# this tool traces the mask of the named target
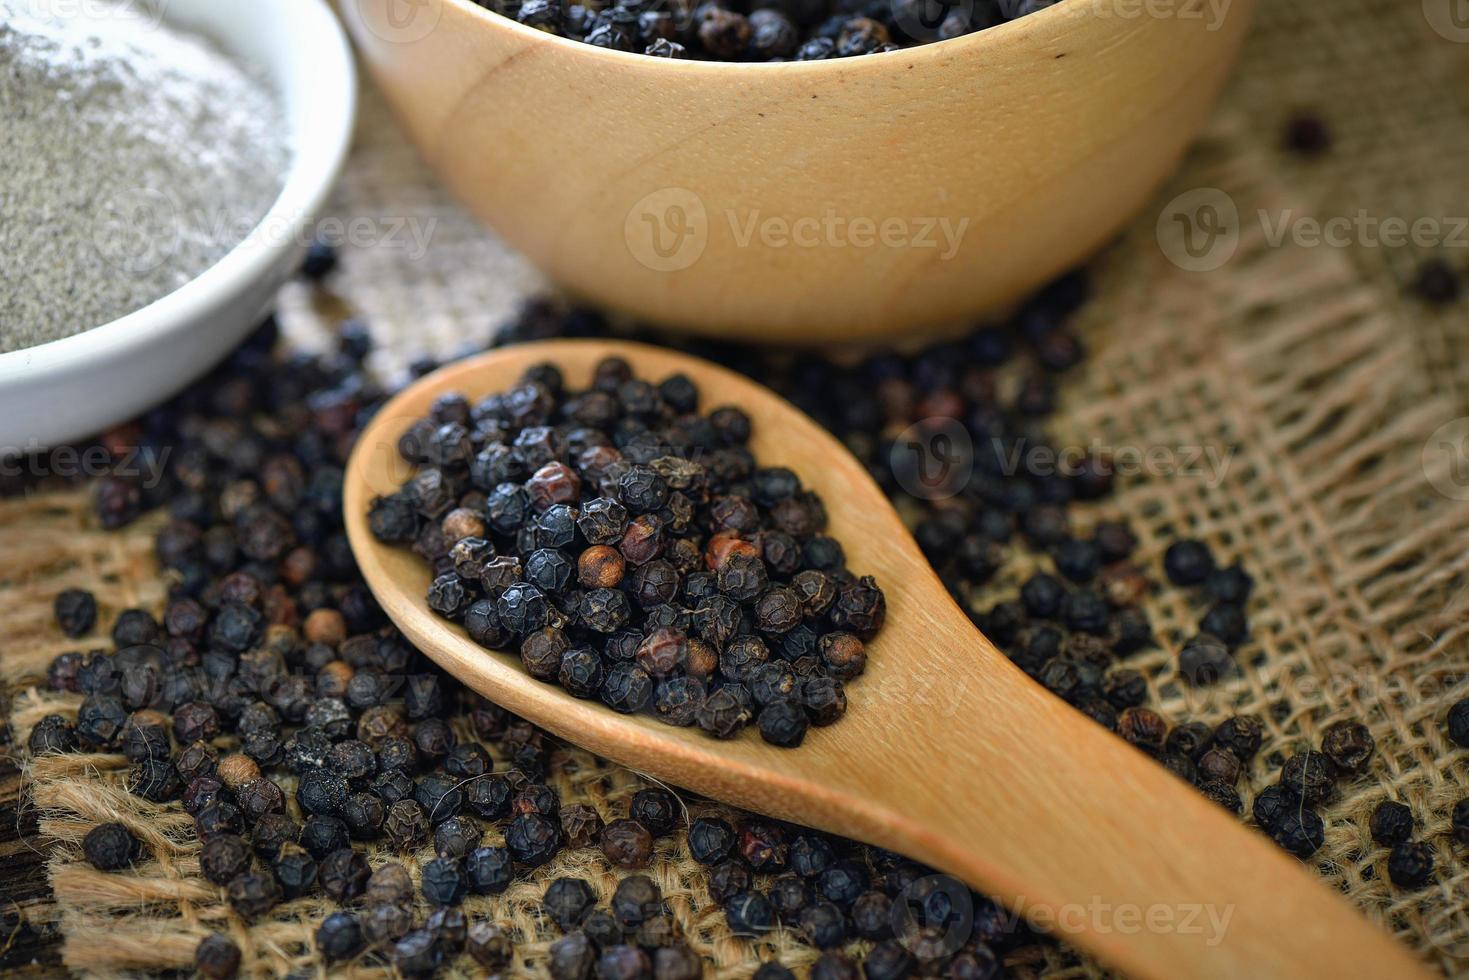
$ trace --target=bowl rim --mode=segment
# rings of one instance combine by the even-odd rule
[[[321,122],[308,142],[293,132],[287,146],[289,158],[281,189],[268,211],[246,237],[194,278],[151,303],[121,317],[63,338],[0,354],[0,386],[21,378],[33,383],[40,373],[68,370],[85,363],[128,356],[194,324],[208,330],[208,323],[200,323],[223,299],[266,276],[274,263],[294,246],[294,235],[259,234],[263,228],[297,229],[312,220],[326,202],[345,163],[354,130],[358,96],[355,62],[340,23],[324,0],[284,0],[273,7],[282,12],[283,29],[310,39],[312,56],[325,64],[325,76],[340,78],[340,84],[278,93],[283,103],[299,97],[310,105],[306,113]],[[226,51],[231,51],[229,37],[210,37]]]
[[[898,56],[930,58],[957,54],[956,46],[971,48],[986,44],[998,44],[1014,35],[1035,35],[1044,31],[1050,36],[1066,29],[1063,22],[1078,22],[1107,0],[1060,0],[1034,13],[958,37],[916,44],[877,54],[806,61],[746,62],[652,57],[638,52],[617,51],[532,28],[470,0],[433,0],[510,32],[530,42],[560,47],[570,45],[585,57],[606,58],[624,65],[653,65],[652,71],[730,72],[747,73],[849,71],[880,58],[882,67]],[[359,5],[373,0],[346,0]]]

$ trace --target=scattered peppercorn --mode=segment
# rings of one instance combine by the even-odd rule
[[[92,630],[97,618],[97,603],[92,593],[81,589],[72,588],[63,591],[56,596],[53,607],[56,620],[63,633],[69,637],[76,638],[84,635]]]
[[[1434,257],[1424,261],[1418,268],[1412,287],[1415,294],[1422,300],[1430,305],[1439,306],[1451,304],[1459,298],[1461,291],[1461,285],[1459,275],[1451,265],[1443,259]]]
[[[102,823],[91,829],[83,838],[83,850],[86,858],[96,869],[104,871],[118,871],[131,865],[140,855],[141,847],[138,841],[124,825],[119,823]]]
[[[1311,158],[1323,155],[1331,148],[1332,142],[1331,134],[1325,122],[1314,113],[1302,111],[1292,115],[1287,121],[1283,138],[1283,143],[1286,149],[1300,156]]]
[[[468,886],[477,893],[494,894],[509,887],[516,859],[530,865],[541,854],[578,843],[561,811],[511,814],[511,804],[528,780],[544,778],[548,748],[536,738],[506,738],[514,723],[503,711],[480,700],[464,709],[472,737],[499,742],[511,771],[489,777],[488,756],[480,757],[442,723],[456,706],[458,687],[445,681],[437,694],[410,681],[409,690],[394,690],[391,685],[422,674],[423,662],[391,628],[380,634],[385,622],[353,574],[350,554],[341,550],[340,517],[327,506],[298,508],[254,476],[248,451],[237,461],[203,447],[195,457],[219,468],[220,479],[199,480],[188,471],[202,465],[182,456],[177,465],[203,505],[190,507],[189,518],[203,528],[211,555],[209,571],[180,570],[190,594],[172,601],[163,627],[142,611],[120,617],[116,636],[149,644],[175,642],[179,657],[202,658],[203,685],[165,659],[150,667],[133,688],[124,688],[112,653],[89,659],[79,653],[58,658],[47,675],[52,687],[86,694],[87,745],[126,746],[132,738],[139,747],[152,743],[151,726],[140,726],[132,737],[129,714],[155,698],[160,711],[175,710],[175,735],[189,753],[201,738],[238,734],[245,742],[241,758],[253,762],[262,773],[283,765],[299,778],[325,767],[347,782],[348,795],[335,813],[312,814],[303,829],[278,810],[255,816],[215,774],[221,761],[198,750],[178,769],[188,784],[184,797],[194,815],[209,813],[200,823],[200,839],[235,833],[249,834],[262,861],[271,866],[288,843],[297,841],[318,864],[318,887],[339,902],[356,902],[368,880],[362,854],[351,849],[352,839],[371,840],[385,830],[388,809],[401,802],[410,805],[407,839],[386,838],[391,845],[415,846],[428,838],[432,812],[435,844],[466,842],[457,822],[466,814],[496,822],[512,818],[516,826],[504,827],[508,847],[474,847],[462,861]],[[394,498],[373,511],[374,528],[398,534],[441,573],[451,572],[468,583],[470,593],[497,597],[516,583],[536,587],[542,606],[529,594],[528,620],[565,631],[573,640],[566,653],[582,643],[581,600],[557,604],[556,589],[619,589],[629,597],[629,623],[612,633],[593,637],[593,652],[606,661],[603,699],[615,665],[628,665],[615,688],[627,696],[619,702],[635,711],[656,703],[671,678],[685,682],[684,690],[667,693],[668,719],[689,717],[715,733],[739,731],[765,707],[752,693],[757,668],[775,659],[789,664],[797,682],[793,690],[768,704],[795,697],[814,724],[839,687],[813,687],[800,662],[808,656],[822,664],[823,681],[848,680],[860,673],[866,657],[861,637],[876,619],[869,592],[845,570],[839,545],[819,533],[821,517],[790,474],[755,469],[739,445],[748,435],[749,420],[738,412],[721,412],[710,422],[717,448],[699,458],[738,488],[718,505],[719,531],[742,543],[731,554],[754,548],[768,581],[756,602],[778,584],[788,587],[800,606],[801,623],[783,633],[789,596],[778,594],[769,599],[760,630],[750,631],[756,603],[745,606],[720,592],[716,563],[706,566],[704,550],[687,548],[688,539],[670,530],[676,522],[700,521],[698,508],[675,472],[662,470],[635,439],[631,449],[618,439],[586,449],[615,471],[594,481],[605,498],[582,505],[556,502],[541,512],[526,484],[548,464],[559,461],[583,480],[591,468],[579,462],[583,452],[557,460],[557,437],[572,432],[544,414],[565,395],[561,382],[547,371],[528,381],[554,394],[548,401],[538,389],[524,408],[516,408],[513,425],[486,424],[486,439],[500,444],[491,454],[465,456],[472,446],[473,406],[463,401],[437,405],[432,423],[415,431],[428,437],[404,454],[426,470],[453,473],[453,479],[414,485],[423,495],[414,499]],[[1135,682],[1125,671],[1108,669],[1106,655],[1124,656],[1153,642],[1146,614],[1129,603],[1147,594],[1132,582],[1133,572],[1109,574],[1109,564],[1127,559],[1137,543],[1125,529],[1097,526],[1089,540],[1077,536],[1067,515],[1067,499],[1089,499],[1104,484],[1086,480],[1035,480],[1024,474],[985,485],[986,501],[959,497],[945,505],[952,516],[934,525],[963,546],[925,550],[954,592],[977,617],[1001,627],[990,634],[998,641],[1008,615],[1011,642],[1023,636],[1039,655],[1051,644],[1047,660],[1059,657],[1098,670],[1083,683],[1094,689],[1078,705],[1105,724],[1103,707],[1122,728],[1117,711],[1101,699],[1105,691],[1133,708]],[[710,840],[708,893],[715,902],[727,905],[752,892],[762,895],[774,919],[797,931],[801,911],[840,897],[850,903],[848,929],[873,941],[883,940],[881,906],[923,872],[891,865],[894,858],[839,842],[840,858],[825,837],[757,822],[747,849]],[[912,404],[964,400],[954,412],[990,411],[993,397],[956,359],[935,353],[902,358],[883,356],[851,371],[821,366],[811,373],[810,390],[792,396],[847,440],[892,491],[898,492],[879,431],[886,425],[912,420],[872,413],[873,400],[864,393],[846,398],[837,391],[885,372],[918,393]],[[1016,612],[980,611],[978,586],[997,571],[1008,551],[1035,545],[1051,556],[1061,575],[1093,583],[1069,604],[1063,622],[1048,622],[1014,602]],[[453,952],[455,934],[474,952],[474,926],[455,927],[452,907],[415,934],[410,910],[395,903],[412,901],[411,879],[404,896],[381,902],[362,896],[360,925],[364,939],[385,950],[404,972],[415,976],[444,962]],[[332,498],[333,469],[337,485],[356,412],[369,413],[377,396],[354,380],[341,388],[337,403],[299,413],[312,420],[299,438],[301,448],[285,452],[323,484],[323,506]],[[1204,793],[1228,805],[1233,789],[1192,771],[1210,749],[1209,731],[1185,724],[1169,730],[1165,721],[1131,717],[1125,729],[1167,763],[1182,758]],[[685,664],[705,662],[699,643],[713,650],[711,674],[654,679],[632,659],[646,634],[663,626],[683,631],[688,649]],[[581,925],[599,951],[626,943],[647,942],[653,951],[650,969],[659,969],[658,950],[671,949],[660,896],[626,936],[605,927],[621,928],[611,913],[592,911]],[[532,573],[529,557],[539,550],[556,549],[571,558],[590,549],[573,545],[605,534],[602,544],[622,559],[622,576],[613,584],[581,583],[579,562],[571,561],[565,583],[557,559],[543,554]],[[631,466],[648,468],[668,486],[668,497],[657,514],[639,513],[620,499],[623,471],[613,452],[632,458]],[[503,649],[518,641],[500,618],[496,601],[487,598],[457,606],[467,630],[485,645]],[[262,388],[289,381],[285,399],[296,400],[339,369],[311,365],[312,376],[292,374],[302,367],[264,361],[249,383]],[[626,365],[599,369],[596,396],[616,414],[655,405],[643,390],[618,391],[632,376]],[[196,395],[181,409],[195,432],[221,428],[221,420],[245,419],[247,442],[275,442],[254,432],[251,412],[215,406],[207,396]],[[1216,568],[1200,586],[1214,601],[1242,605],[1249,593],[1247,576]],[[1034,422],[1054,400],[1054,386],[1043,379],[1031,382],[1015,409]],[[1027,327],[1001,345],[976,336],[965,348],[1002,360],[1043,332]],[[656,388],[666,405],[681,416],[693,413],[697,394],[670,381]],[[675,609],[643,608],[636,596],[663,597],[662,562],[678,574]],[[1029,306],[1022,321],[1058,323],[1069,302],[1051,299],[1044,308]],[[305,677],[285,676],[251,648],[257,646],[306,669]],[[824,873],[853,856],[863,871],[858,895],[842,886],[851,867],[828,876]],[[1259,747],[1258,722],[1254,747],[1243,753],[1222,734],[1213,746],[1246,762]],[[340,864],[359,885],[336,889],[328,884],[328,868]],[[354,746],[337,751],[338,744],[361,739],[376,755],[366,772]],[[630,484],[637,494],[662,495],[656,483],[640,472]],[[843,957],[822,956],[817,970],[836,970],[857,968]],[[917,935],[913,964],[930,969],[923,935]],[[459,803],[440,814],[435,809],[461,780]],[[500,484],[518,481],[525,492],[491,499]],[[168,541],[158,552],[180,562],[188,549]],[[591,618],[618,613],[615,601],[598,600]],[[562,481],[547,474],[536,484],[540,491],[555,494]],[[991,940],[990,924],[979,903],[975,929]],[[775,526],[750,528],[751,514],[769,513]],[[178,709],[194,702],[209,710],[185,709],[187,726],[178,729]],[[326,433],[317,425],[337,412],[336,433]],[[1070,586],[1062,585],[1052,616],[1059,616]],[[858,910],[866,910],[870,934],[857,930]],[[981,969],[991,956],[976,946],[972,956]],[[248,709],[257,697],[276,717]],[[776,878],[755,880],[750,863]],[[545,428],[522,441],[512,431]],[[1261,799],[1279,790],[1273,786],[1255,795],[1257,811]],[[783,675],[761,688],[768,693],[784,683]],[[807,880],[805,903],[793,873]],[[550,817],[547,823],[523,823],[527,816]],[[693,851],[698,820],[689,829],[689,847]],[[1093,575],[1089,568],[1093,555],[1103,564]],[[1118,591],[1108,584],[1126,580],[1129,588]],[[808,700],[808,687],[826,700]],[[682,714],[692,701],[700,702],[691,714]],[[1038,632],[1044,629],[1054,633],[1053,643]],[[579,523],[588,509],[587,534]],[[419,782],[431,781],[421,799]],[[310,638],[300,625],[310,618]],[[230,443],[211,434],[215,446]],[[223,625],[215,627],[211,619],[223,615]],[[341,615],[315,615],[321,608]],[[716,710],[704,710],[707,703],[717,700]],[[492,526],[493,518],[513,534]],[[784,921],[790,909],[798,921]],[[350,414],[335,406],[350,404]]]
[[[1380,845],[1388,847],[1405,842],[1410,839],[1414,828],[1414,822],[1411,809],[1403,803],[1385,799],[1375,807],[1369,822],[1369,830],[1374,841]]]
[[[1416,889],[1427,885],[1431,878],[1434,870],[1434,858],[1432,850],[1426,843],[1406,841],[1393,845],[1388,857],[1387,868],[1390,880],[1399,888],[1408,889]]]
[[[1448,712],[1446,727],[1448,736],[1454,744],[1469,749],[1469,697],[1455,703]]]
[[[212,933],[201,940],[195,950],[194,963],[195,969],[202,975],[213,980],[231,980],[238,975],[241,959],[241,953],[237,945],[225,935],[218,933]]]

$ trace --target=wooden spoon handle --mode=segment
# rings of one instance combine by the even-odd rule
[[[930,671],[946,681],[923,695],[922,727],[898,734],[874,753],[868,791],[890,810],[885,843],[996,895],[1026,916],[1136,977],[1419,977],[1429,975],[1409,951],[1373,926],[1286,853],[1120,738],[1096,739],[1095,723],[1027,679],[982,636],[977,666],[973,628],[951,622],[932,622],[931,654],[942,658],[945,638],[964,656],[952,656],[948,671]]]

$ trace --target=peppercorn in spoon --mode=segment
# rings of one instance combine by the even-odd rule
[[[416,382],[381,410],[361,436],[347,472],[345,500],[347,530],[364,577],[386,612],[410,640],[451,674],[495,702],[554,733],[612,760],[731,804],[890,848],[946,871],[1052,927],[1057,934],[1133,977],[1426,976],[1411,954],[1365,921],[1292,859],[1138,751],[1037,686],[978,632],[949,596],[881,491],[835,438],[773,393],[736,374],[678,352],[626,342],[554,341],[516,346],[460,362]],[[702,407],[737,404],[752,420],[751,448],[762,466],[787,466],[823,498],[832,535],[843,543],[850,567],[874,575],[887,596],[887,622],[871,645],[866,673],[851,683],[851,706],[841,724],[811,730],[801,747],[788,751],[749,737],[723,741],[643,715],[623,715],[532,678],[515,652],[489,652],[425,606],[431,571],[416,554],[378,542],[366,519],[373,499],[397,491],[411,469],[398,453],[399,438],[447,391],[475,398],[508,389],[533,365],[550,362],[579,385],[606,356],[623,356],[640,376],[655,381],[680,371],[698,385]]]

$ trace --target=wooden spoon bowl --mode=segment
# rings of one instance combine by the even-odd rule
[[[881,55],[816,62],[743,64],[667,60],[611,51],[530,29],[465,0],[340,0],[346,23],[376,80],[424,157],[471,209],[560,284],[600,305],[674,328],[734,339],[808,343],[871,339],[928,330],[1020,298],[1099,248],[1146,202],[1203,121],[1232,63],[1252,15],[1254,0],[1229,3],[1071,0],[991,30]]]
[[[1136,977],[1416,977],[1423,972],[1407,951],[1371,926],[1284,853],[1156,764],[1032,682],[974,628],[949,596],[884,496],[859,463],[826,431],[772,392],[732,372],[670,350],[623,342],[553,341],[516,346],[463,361],[418,381],[386,405],[363,433],[348,468],[345,495],[347,531],[365,579],[387,613],[411,641],[455,677],[507,709],[608,759],[725,802],[893,849],[942,869],[1034,916],[1048,917],[1067,940]],[[396,491],[410,471],[396,450],[398,438],[445,391],[460,391],[472,399],[509,388],[533,363],[554,362],[572,385],[585,386],[597,361],[612,354],[625,357],[640,376],[654,380],[682,371],[699,385],[703,407],[736,404],[753,419],[752,449],[762,465],[787,465],[821,495],[852,570],[875,575],[888,597],[887,624],[870,646],[868,671],[849,685],[851,707],[840,723],[811,731],[797,750],[772,748],[751,731],[729,742],[642,716],[624,716],[529,677],[515,654],[486,651],[425,606],[429,572],[418,555],[376,542],[365,519],[372,498]],[[1124,925],[1125,908],[1169,917],[1167,926]]]

